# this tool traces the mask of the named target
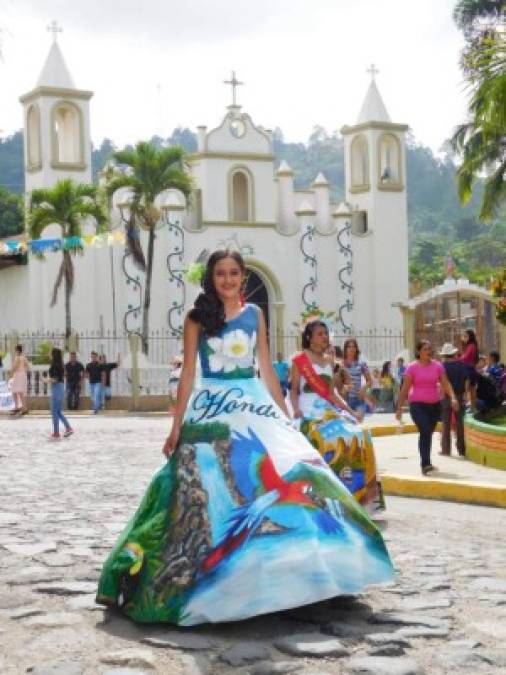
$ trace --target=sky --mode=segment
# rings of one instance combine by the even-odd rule
[[[466,118],[466,96],[458,61],[463,41],[451,18],[456,0],[233,0],[11,0],[0,0],[0,34],[3,58],[0,62],[0,136],[7,136],[22,127],[22,112],[18,97],[34,87],[53,38],[46,28],[54,18],[64,30],[57,39],[77,87],[95,92],[91,102],[91,133],[95,146],[108,136],[119,146],[158,134],[166,138],[176,126],[218,126],[231,99],[230,87],[223,84],[233,68],[244,85],[238,89],[238,101],[258,125],[268,128],[281,127],[286,141],[307,141],[314,125],[321,125],[330,132],[355,122],[371,78],[367,70],[372,62],[379,70],[376,81],[392,121],[409,124],[416,140],[437,152],[457,124]]]

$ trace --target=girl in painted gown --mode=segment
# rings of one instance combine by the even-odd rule
[[[133,619],[144,622],[167,622],[183,625],[236,620],[319,601],[342,594],[355,594],[369,584],[391,581],[394,571],[379,530],[309,442],[295,429],[289,417],[271,362],[263,313],[254,305],[240,303],[246,270],[240,254],[229,251],[217,251],[210,255],[202,282],[203,290],[186,318],[184,328],[184,358],[172,429],[163,448],[168,461],[154,476],[138,508],[103,566],[96,601],[117,607]],[[195,360],[200,359],[202,378],[195,384]],[[262,380],[255,378],[254,362],[256,352]]]
[[[359,425],[352,409],[334,390],[332,363],[326,354],[329,342],[328,328],[324,322],[315,320],[305,326],[302,336],[303,351],[293,358],[291,400],[295,417],[301,419],[301,431],[327,462],[346,487],[352,492],[359,503],[371,512],[385,507],[377,474],[376,465],[370,432]]]

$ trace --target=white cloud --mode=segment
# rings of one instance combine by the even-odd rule
[[[458,61],[462,40],[451,19],[454,0],[428,0],[421,4],[412,0],[254,0],[187,0],[183,2],[115,2],[46,0],[43,4],[34,0],[5,3],[0,4],[0,22],[13,33],[5,39],[5,63],[0,65],[0,127],[6,134],[22,126],[18,97],[34,86],[51,42],[44,28],[55,17],[65,28],[59,41],[77,86],[95,91],[92,101],[92,136],[97,143],[106,135],[120,144],[158,133],[167,136],[175,125],[218,124],[230,95],[223,83],[233,67],[246,85],[239,90],[239,100],[257,123],[267,127],[280,126],[289,140],[306,140],[314,123],[332,130],[354,122],[369,82],[365,70],[372,60],[381,68],[377,82],[392,120],[410,124],[418,140],[437,150],[466,112]]]

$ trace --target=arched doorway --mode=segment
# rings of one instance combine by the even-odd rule
[[[268,290],[264,282],[258,273],[250,268],[247,268],[247,276],[245,290],[245,301],[258,305],[262,309],[267,327],[268,331],[270,326],[269,297]]]

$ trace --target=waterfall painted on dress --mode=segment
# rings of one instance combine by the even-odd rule
[[[300,242],[300,249],[302,256],[301,295],[304,310],[309,310],[317,306],[317,261],[315,251],[315,226],[309,222],[305,222],[302,227],[302,234]]]
[[[353,269],[353,253],[351,245],[351,220],[346,219],[341,223],[337,234],[338,252],[338,301],[337,321],[338,329],[347,332],[351,332],[352,328],[353,292],[353,283],[352,279]]]
[[[184,232],[181,226],[180,217],[180,212],[170,215],[167,221],[168,232],[169,252],[166,259],[169,285],[169,308],[167,312],[167,322],[171,336],[176,337],[181,337],[183,332],[184,309],[186,297],[186,290],[184,278]]]

